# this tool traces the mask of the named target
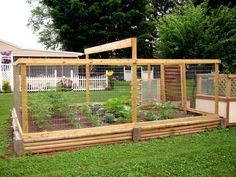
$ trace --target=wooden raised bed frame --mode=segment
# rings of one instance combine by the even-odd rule
[[[181,69],[181,80],[182,110],[195,112],[191,109],[187,109],[186,104],[187,99],[186,92],[186,79],[185,70],[186,64],[215,64],[215,81],[219,80],[218,79],[219,66],[220,60],[216,59],[193,59],[137,59],[137,42],[136,38],[131,38],[123,40],[86,49],[85,49],[85,59],[47,59],[33,58],[35,59],[24,58],[18,59],[14,64],[14,83],[15,81],[14,94],[15,102],[18,102],[19,93],[18,92],[19,82],[17,78],[17,67],[21,65],[21,75],[22,119],[22,128],[20,125],[18,118],[19,106],[16,105],[12,112],[13,121],[15,133],[18,136],[14,138],[15,145],[15,149],[18,154],[23,154],[28,152],[37,153],[41,153],[58,151],[78,148],[90,146],[97,144],[109,144],[126,141],[140,141],[155,138],[160,138],[172,135],[176,135],[189,134],[215,128],[221,123],[218,114],[218,91],[219,87],[218,82],[215,82],[215,114],[210,114],[197,111],[202,116],[181,118],[168,120],[144,122],[137,122],[137,107],[136,93],[137,71],[137,65],[148,65],[148,79],[150,79],[150,65],[161,65],[161,98],[164,103],[166,99],[165,94],[165,86],[164,69],[165,65],[179,65]],[[28,116],[26,80],[26,66],[44,66],[48,65],[86,65],[86,99],[87,103],[90,103],[89,75],[89,65],[132,65],[132,70],[131,94],[132,102],[132,123],[99,127],[48,132],[28,133]],[[123,49],[124,48],[132,48],[132,58],[128,59],[89,59],[89,54],[119,49]]]

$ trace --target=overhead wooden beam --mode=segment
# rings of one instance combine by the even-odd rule
[[[84,51],[85,54],[92,54],[102,52],[114,50],[126,48],[131,47],[132,43],[131,45],[132,42],[131,41],[135,38],[130,38],[126,39],[118,41],[105,44],[89,48],[86,48]]]

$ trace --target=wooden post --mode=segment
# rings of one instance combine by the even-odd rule
[[[19,79],[18,66],[13,66],[13,71],[14,87],[14,106],[16,110],[17,116],[18,118],[19,114],[18,116],[19,112]]]
[[[152,89],[151,85],[152,87],[151,73],[151,65],[149,64],[148,63],[147,68],[148,74],[147,72],[148,76],[148,80],[147,83],[148,81],[147,85],[148,83],[147,88],[148,93],[147,94],[148,102],[151,102],[152,93]]]
[[[90,79],[89,81],[90,77],[89,64],[86,64],[86,100],[88,105],[90,102]],[[89,56],[90,55],[86,54],[86,60],[89,60]]]
[[[26,69],[26,64],[21,64],[21,83],[22,105],[22,125],[23,133],[28,133],[28,113],[27,96],[27,83],[26,76],[27,78]]]
[[[202,94],[202,76],[197,74],[197,94]]]
[[[165,86],[165,77],[164,64],[161,64],[161,94],[162,102],[166,102]]]
[[[187,110],[187,100],[186,85],[186,68],[185,64],[182,64],[180,65],[181,69],[181,93],[182,103],[182,107],[185,113]]]
[[[225,94],[226,98],[232,97],[231,96],[231,78],[227,77],[229,76],[227,74],[226,81],[226,96]]]
[[[148,80],[151,79],[151,66],[152,65],[148,64]]]
[[[136,96],[137,94],[136,93],[137,71],[137,40],[136,38],[132,38],[131,40],[132,54],[132,62],[133,60],[132,67],[132,85],[131,90],[132,88],[131,92],[132,104],[132,122],[135,123],[137,122],[137,113]]]
[[[215,65],[215,70],[214,83],[214,87],[215,101],[215,114],[219,114],[219,65],[217,62]]]

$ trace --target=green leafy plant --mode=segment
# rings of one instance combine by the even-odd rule
[[[75,128],[80,128],[80,124],[79,123],[77,119],[76,121],[76,110],[72,107],[69,106],[68,101],[60,92],[50,91],[45,94],[36,94],[29,98],[29,107],[30,113],[35,121],[39,128],[46,128],[47,124],[52,116],[64,116],[68,121],[72,123]]]
[[[29,97],[29,110],[33,120],[34,120],[39,128],[45,128],[52,115],[52,113],[51,104],[48,102],[47,101],[46,97],[45,97],[40,94],[41,95],[34,95],[34,97]]]
[[[96,115],[92,114],[91,113],[88,117],[88,118],[94,127],[95,126],[102,126],[102,122],[100,118]]]
[[[112,114],[110,113],[106,113],[108,114],[105,114],[104,118],[105,122],[110,123],[114,122],[115,118],[116,117]]]
[[[171,102],[165,102],[163,103],[156,103],[156,104],[153,108],[153,109],[157,109],[159,112],[160,119],[168,119],[173,118],[173,115],[171,115],[177,112],[174,107],[176,106]]]
[[[143,114],[147,117],[148,120],[152,121],[156,120],[160,120],[160,116],[156,114],[151,112],[152,111],[148,111]]]
[[[83,105],[79,105],[79,111],[81,115],[87,116],[88,115],[90,111],[90,107],[86,104],[81,104]]]
[[[3,93],[10,93],[11,91],[11,87],[9,83],[9,81],[5,80],[3,80],[3,84],[2,89]]]
[[[117,98],[114,98],[110,99],[106,102],[103,104],[103,108],[109,113],[111,113],[118,119],[122,120],[126,120],[130,121],[132,116],[132,109],[130,105],[131,105],[129,99],[126,97],[121,97]]]

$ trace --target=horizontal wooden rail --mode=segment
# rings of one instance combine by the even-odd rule
[[[61,58],[55,59],[50,59],[30,58],[21,58],[14,62],[14,65],[25,64],[29,66],[39,66],[60,65],[84,65],[88,64],[93,65],[133,65],[131,64],[135,63],[138,65],[148,65],[148,64],[153,65],[157,65],[166,64],[164,65],[172,64],[170,65],[177,64],[211,64],[220,63],[220,60],[216,59],[188,59],[137,59],[137,61],[132,60],[127,58],[123,59],[118,59],[120,58],[114,59],[91,59],[87,60],[83,59],[59,59]]]

